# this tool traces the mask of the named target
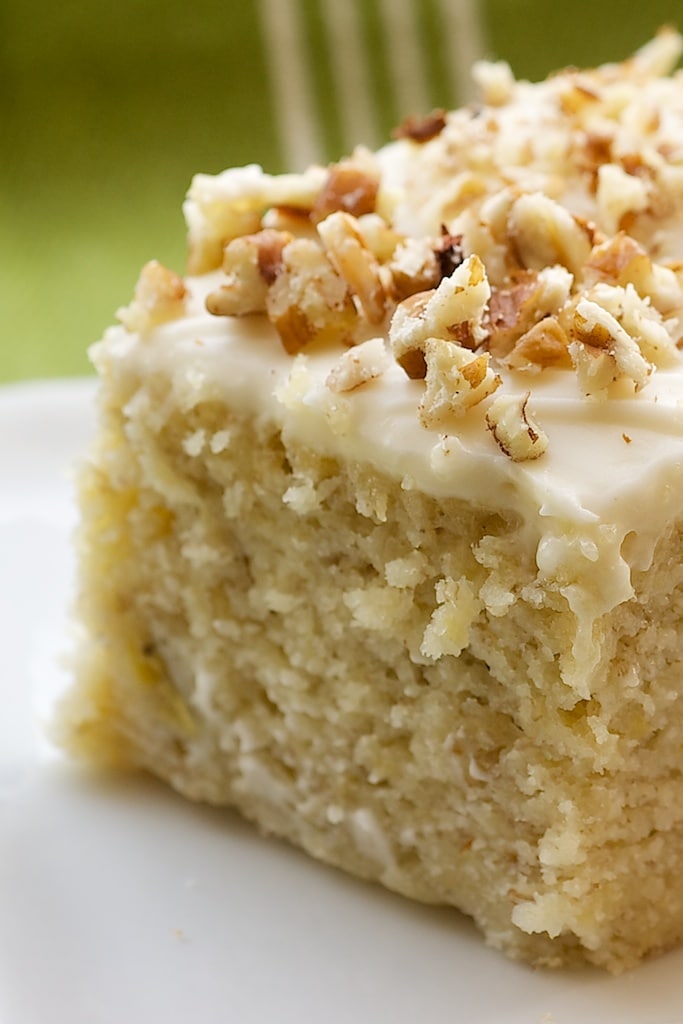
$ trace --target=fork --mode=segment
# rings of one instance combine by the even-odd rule
[[[485,42],[479,0],[258,0],[261,26],[270,73],[273,105],[284,162],[292,170],[339,157],[360,142],[374,149],[389,136],[389,129],[410,114],[423,115],[436,106],[451,107],[470,100],[469,67],[485,53]]]

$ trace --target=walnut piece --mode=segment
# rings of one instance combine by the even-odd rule
[[[347,283],[351,293],[357,297],[361,308],[370,324],[378,324],[383,320],[386,312],[387,296],[381,279],[379,265],[373,254],[366,244],[358,228],[356,219],[347,213],[338,212],[331,214],[316,226],[331,264]]]
[[[529,393],[522,395],[502,395],[493,400],[486,413],[486,423],[501,451],[513,461],[518,462],[534,460],[540,457],[548,448],[548,438],[528,412]]]
[[[565,208],[544,194],[536,192],[521,195],[511,206],[507,225],[510,238],[523,267],[538,270],[559,263],[576,275],[586,263],[592,248],[593,234],[589,226],[582,223]]]
[[[392,132],[392,137],[396,139],[406,138],[418,143],[425,143],[439,135],[447,123],[445,110],[438,109],[423,117],[409,116]]]
[[[491,292],[483,264],[477,255],[472,255],[459,266],[450,277],[444,278],[434,291],[417,294],[399,304],[396,309],[389,328],[389,337],[395,359],[403,366],[409,376],[413,376],[406,364],[419,364],[419,357],[408,353],[423,352],[427,339],[434,338],[459,342],[473,350],[487,337],[483,322]]]
[[[391,276],[393,298],[400,301],[419,292],[431,290],[437,287],[443,277],[433,240],[426,238],[406,238],[397,245],[387,266]]]
[[[238,316],[265,311],[268,290],[283,268],[282,256],[283,248],[293,240],[292,234],[271,229],[265,229],[260,232],[235,239],[225,246],[223,261],[223,270],[227,276],[226,282],[206,297],[206,308],[211,314],[224,316],[231,315]]]
[[[332,391],[341,393],[351,391],[380,376],[390,363],[390,358],[385,346],[383,339],[378,337],[359,344],[346,351],[333,366],[326,379],[326,384]]]
[[[574,311],[571,328],[572,340],[568,348],[584,394],[597,398],[605,398],[610,385],[617,380],[631,381],[635,391],[641,390],[647,382],[653,367],[643,356],[637,343],[627,332],[613,315],[596,302],[586,298],[580,298]]]
[[[510,65],[504,61],[491,62],[482,60],[475,63],[472,70],[472,75],[482,94],[484,102],[492,106],[501,106],[509,102],[513,97],[516,83]]]
[[[513,369],[538,371],[543,368],[557,368],[570,369],[572,364],[568,349],[569,337],[556,317],[546,316],[532,327],[517,340],[512,350],[504,360],[505,364]]]
[[[454,418],[458,418],[490,395],[500,386],[501,380],[491,367],[488,352],[476,354],[455,343],[430,337],[425,343],[424,354],[426,366],[426,389],[418,410],[421,422],[428,430],[446,429]]]
[[[518,340],[543,318],[560,311],[569,298],[573,276],[563,266],[552,266],[539,271],[526,271],[518,274],[514,283],[508,287],[493,288],[489,310],[490,333],[488,343],[489,350],[500,359],[508,355]]]
[[[160,324],[183,316],[185,312],[185,301],[187,294],[183,279],[157,261],[150,261],[142,269],[134,290],[134,296],[129,306],[120,308],[116,315],[125,328],[131,332],[143,332]]]
[[[629,174],[619,165],[606,163],[599,167],[597,174],[597,202],[600,225],[609,234],[614,234],[622,227],[625,216],[630,213],[639,213],[647,208],[649,201],[649,186],[642,178]]]
[[[302,210],[308,215],[325,182],[326,174],[324,168],[314,166],[299,174],[268,175],[257,164],[231,169],[214,176],[199,174],[194,176],[184,210],[189,230],[188,273],[201,274],[220,266],[225,245],[234,238],[257,232],[261,226],[263,211],[273,207],[285,207]]]
[[[334,212],[341,211],[351,214],[356,217],[375,212],[379,183],[379,175],[373,168],[355,160],[341,161],[330,167],[325,182],[312,207],[311,218],[316,223],[324,219]]]
[[[634,340],[643,356],[657,366],[669,366],[678,361],[675,341],[658,311],[647,299],[640,296],[633,284],[627,284],[625,288],[599,283],[588,292],[588,297],[611,314]]]
[[[358,315],[348,285],[335,270],[317,243],[309,239],[299,238],[288,243],[282,250],[282,269],[268,291],[266,299],[266,312],[279,334],[285,350],[291,354],[297,353],[312,340],[331,341],[352,344],[358,323]]]

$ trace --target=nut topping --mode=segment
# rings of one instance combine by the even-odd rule
[[[392,357],[409,379],[387,372],[380,383],[412,394],[424,430],[456,430],[464,414],[480,424],[484,417],[502,453],[516,462],[540,457],[548,440],[528,413],[529,395],[511,396],[508,388],[522,372],[531,388],[539,388],[542,376],[566,374],[575,390],[594,400],[617,400],[645,389],[654,372],[683,360],[683,265],[669,261],[676,248],[683,208],[683,93],[680,77],[660,78],[681,51],[681,38],[664,32],[628,62],[584,72],[563,72],[541,85],[516,84],[506,64],[480,64],[474,69],[485,103],[447,116],[441,111],[402,123],[394,134],[413,143],[391,146],[375,155],[359,147],[350,158],[297,175],[270,176],[253,167],[195,180],[187,206],[193,272],[222,267],[206,303],[211,314],[228,316],[263,314],[276,328],[287,353],[333,344],[340,347],[326,380],[330,402],[351,411],[354,399],[338,399],[382,375]],[[176,280],[146,270],[123,320],[130,329],[140,329],[182,311],[184,300]]]
[[[458,418],[492,394],[501,385],[501,378],[492,370],[487,352],[477,355],[457,344],[439,339],[430,338],[425,342],[424,351],[426,366],[426,389],[419,407],[420,420],[427,429],[439,430],[447,428],[454,418]]]
[[[378,377],[382,374],[389,363],[389,357],[382,338],[375,338],[357,345],[343,353],[327,377],[326,384],[334,392],[349,392]]]
[[[186,288],[181,277],[157,261],[150,261],[143,268],[135,287],[133,300],[128,307],[123,307],[117,311],[117,317],[128,331],[144,331],[160,324],[183,316],[185,311]]]
[[[392,137],[396,139],[406,138],[418,143],[425,143],[439,135],[446,125],[446,118],[445,111],[438,109],[424,117],[408,116],[392,133]]]
[[[486,423],[501,451],[513,461],[518,462],[534,460],[542,456],[548,446],[548,438],[532,418],[528,410],[529,392],[523,395],[502,395],[494,400],[489,407],[486,414]]]
[[[320,193],[315,200],[311,213],[312,220],[316,223],[324,219],[334,212],[341,211],[357,217],[375,212],[379,183],[378,178],[369,173],[367,169],[349,161],[333,165],[329,170],[327,178]]]

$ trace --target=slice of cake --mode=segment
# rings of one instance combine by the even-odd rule
[[[683,937],[683,356],[683,77],[666,77],[681,51],[679,36],[666,31],[625,64],[559,74],[541,84],[516,83],[502,63],[476,67],[484,104],[402,125],[397,140],[376,154],[361,149],[333,166],[273,178],[253,166],[195,179],[186,205],[191,269],[184,280],[157,264],[145,266],[133,300],[92,353],[101,378],[99,433],[81,479],[79,615],[84,628],[76,686],[62,707],[61,738],[74,752],[92,759],[150,770],[191,798],[237,807],[264,830],[286,837],[319,858],[417,899],[452,904],[475,918],[490,943],[514,956],[547,966],[587,960],[617,971]]]

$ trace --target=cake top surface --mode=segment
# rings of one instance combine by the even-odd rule
[[[629,564],[646,566],[652,543],[634,541],[679,512],[683,460],[683,72],[670,73],[683,49],[679,35],[665,29],[628,61],[587,71],[566,70],[539,84],[516,82],[505,63],[475,65],[483,103],[403,123],[394,141],[375,154],[361,148],[332,166],[272,177],[254,165],[194,178],[185,207],[190,243],[189,276],[183,279],[155,263],[144,268],[132,303],[118,314],[124,327],[111,330],[95,356],[101,370],[123,361],[171,371],[179,399],[187,405],[220,392],[272,413],[303,439],[349,456],[361,454],[410,485],[495,506],[505,505],[528,521],[545,518],[546,558],[553,560],[553,536],[567,545],[580,525],[586,560],[595,557],[584,538],[594,528],[598,548],[614,547],[613,566],[620,567],[622,542],[629,536]]]

